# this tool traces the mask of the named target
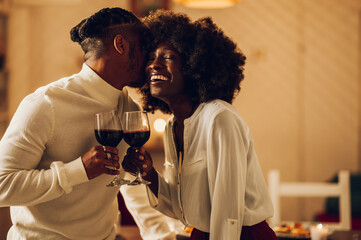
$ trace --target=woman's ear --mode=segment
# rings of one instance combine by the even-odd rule
[[[114,46],[118,53],[123,54],[125,50],[125,46],[126,42],[125,38],[122,35],[118,34],[117,34],[114,39]]]

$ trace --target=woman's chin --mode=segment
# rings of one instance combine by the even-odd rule
[[[151,96],[158,99],[164,101],[165,103],[167,98],[161,93],[162,92],[157,91],[151,91]]]
[[[160,97],[164,94],[162,94],[162,90],[158,88],[152,88],[151,86],[150,92],[153,97],[158,98],[162,98]]]

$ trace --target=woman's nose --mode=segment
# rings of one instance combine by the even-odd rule
[[[146,68],[153,69],[158,69],[162,67],[163,66],[162,62],[160,58],[157,57],[153,59],[148,62],[148,67]]]

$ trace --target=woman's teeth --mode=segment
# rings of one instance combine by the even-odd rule
[[[161,75],[152,75],[150,78],[151,81],[167,81],[169,80],[168,77]]]

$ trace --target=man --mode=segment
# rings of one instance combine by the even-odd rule
[[[125,154],[126,144],[122,141],[117,148],[108,146],[104,148],[97,143],[94,134],[94,115],[98,112],[117,110],[120,115],[125,111],[140,109],[123,87],[127,86],[138,87],[144,83],[144,54],[142,47],[146,45],[147,30],[133,14],[121,8],[106,8],[83,20],[71,30],[71,40],[80,44],[84,52],[85,63],[79,73],[59,80],[40,88],[25,98],[19,106],[0,144],[0,206],[11,206],[11,216],[13,224],[8,234],[8,239],[116,239],[116,222],[118,207],[116,195],[120,189],[116,187],[110,188],[105,186],[120,172],[119,160]],[[138,196],[134,202],[127,203],[134,214],[141,214],[138,218],[143,220],[141,227],[150,227],[145,230],[141,228],[141,233],[156,233],[151,239],[160,239],[166,235],[172,235],[166,223],[162,221],[162,216],[150,209],[145,195],[130,189]],[[158,233],[155,229],[161,229]],[[123,193],[128,191],[123,189]]]

